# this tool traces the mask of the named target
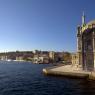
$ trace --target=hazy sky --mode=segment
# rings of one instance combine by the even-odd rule
[[[86,22],[95,19],[95,0],[0,0],[0,52],[3,51],[25,50],[36,50],[34,49],[43,50],[47,50],[66,51],[72,51],[70,52],[76,51],[76,29],[77,25],[81,24],[81,20],[82,12],[84,11],[86,15]]]

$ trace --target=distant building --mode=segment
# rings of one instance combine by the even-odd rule
[[[49,53],[49,57],[51,61],[54,61],[55,57],[55,52],[54,51],[50,51]]]
[[[7,56],[0,56],[0,59],[3,60],[7,60],[8,59]]]
[[[24,61],[23,58],[23,56],[17,56],[16,59],[16,61]]]
[[[35,57],[34,55],[33,62],[34,63],[39,63],[40,62],[39,58],[40,57],[36,55]]]
[[[33,59],[33,63],[37,63],[38,64],[42,63],[45,64],[49,63],[49,57],[47,56],[41,56],[35,55]]]

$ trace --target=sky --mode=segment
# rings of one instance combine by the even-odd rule
[[[83,10],[86,16],[86,22],[88,22],[91,20],[95,19],[95,0],[0,0],[0,52],[14,51],[18,50],[22,50],[26,51],[27,50],[31,51],[36,49],[40,50],[59,51],[65,51],[74,52],[77,50],[76,43],[77,39],[76,41],[77,26],[80,25],[81,25],[81,19]]]

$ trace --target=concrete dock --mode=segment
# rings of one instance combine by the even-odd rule
[[[49,75],[54,75],[58,76],[56,75],[64,76],[73,77],[80,78],[84,78],[91,79],[95,80],[95,72],[93,71],[94,72],[86,71],[82,70],[82,69],[75,66],[69,65],[65,65],[63,66],[57,66],[45,68],[43,69],[43,73]]]

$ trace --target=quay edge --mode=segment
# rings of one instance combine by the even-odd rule
[[[95,80],[95,72],[83,72],[85,71],[81,72],[80,70],[80,72],[74,71],[64,71],[66,70],[60,71],[62,70],[58,71],[52,69],[56,69],[52,67],[53,68],[49,67],[51,68],[47,67],[49,68],[43,68],[43,73],[47,75],[61,76],[70,77],[77,78],[88,79]],[[57,68],[57,67],[56,66],[56,68]]]

